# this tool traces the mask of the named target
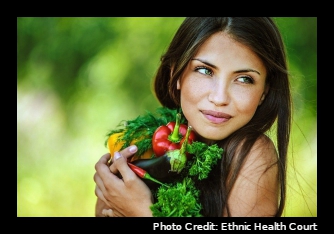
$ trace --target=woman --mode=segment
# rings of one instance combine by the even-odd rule
[[[199,140],[208,144],[216,144],[224,149],[222,159],[212,170],[207,181],[197,185],[201,192],[200,200],[203,206],[202,214],[209,217],[220,216],[253,216],[281,216],[285,205],[286,181],[286,163],[291,121],[291,99],[285,50],[279,30],[271,18],[262,17],[189,18],[185,19],[176,33],[167,51],[162,57],[160,66],[155,77],[155,94],[162,105],[172,109],[181,107],[185,117],[195,132]],[[152,195],[148,187],[127,167],[126,158],[132,156],[137,150],[136,146],[130,146],[119,153],[115,153],[112,165],[108,167],[109,154],[105,154],[95,166],[96,170],[94,177],[96,184],[95,194],[98,198],[96,206],[96,216],[153,216],[149,207],[152,203]],[[275,127],[276,140],[270,139],[266,134]],[[123,176],[123,181],[114,175],[119,172]]]

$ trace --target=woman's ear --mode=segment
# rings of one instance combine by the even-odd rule
[[[261,105],[264,99],[265,99],[265,95],[267,94],[263,93],[260,100],[258,105]]]
[[[269,86],[266,86],[265,90],[260,99],[259,104],[260,105],[261,105],[265,98],[265,97],[269,90]]]
[[[180,90],[181,86],[180,88],[180,79],[178,79],[177,82],[177,90]]]
[[[180,79],[178,79],[177,82],[177,90],[180,90],[181,87],[180,83]],[[173,74],[174,66],[172,66],[170,72],[170,78],[172,78]]]

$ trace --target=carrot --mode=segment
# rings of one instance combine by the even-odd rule
[[[168,186],[157,180],[152,177],[148,172],[141,168],[134,165],[135,164],[129,163],[128,164],[129,166],[134,173],[141,178],[147,179],[164,186],[168,187]]]

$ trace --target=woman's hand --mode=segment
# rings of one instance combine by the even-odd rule
[[[96,205],[96,216],[105,216],[114,217],[129,216],[133,217],[138,216],[144,217],[145,216],[152,216],[152,213],[149,207],[152,205],[153,199],[151,192],[147,185],[128,167],[127,158],[131,157],[137,150],[136,146],[132,145],[119,152],[115,152],[113,159],[109,168],[108,162],[111,157],[109,153],[103,155],[95,165],[96,172],[94,175],[94,180],[96,184],[95,193],[98,198]]]

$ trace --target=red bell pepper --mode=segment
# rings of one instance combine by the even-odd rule
[[[176,122],[170,122],[166,125],[161,126],[157,128],[153,135],[152,140],[152,146],[155,156],[158,157],[162,156],[167,152],[173,150],[180,149],[185,138],[187,131],[188,126],[184,124],[180,124],[181,115],[179,112],[176,117]],[[195,132],[191,131],[188,138],[188,143],[191,144],[195,139]],[[188,153],[187,155],[186,153],[187,157],[189,157]]]

